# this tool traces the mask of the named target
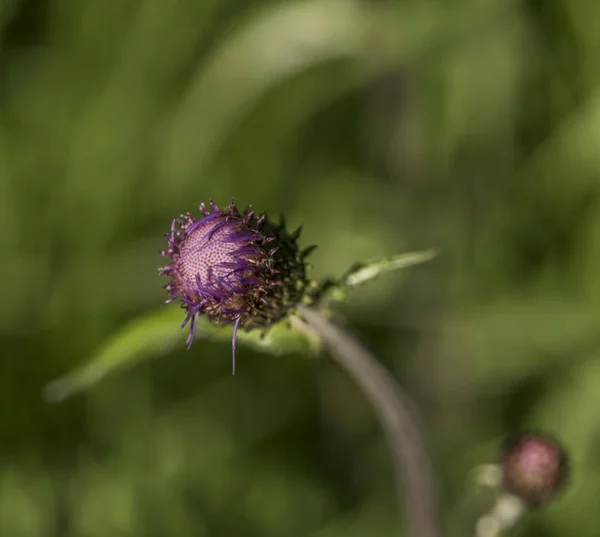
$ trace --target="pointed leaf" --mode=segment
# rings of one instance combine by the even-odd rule
[[[341,280],[343,284],[349,287],[361,285],[375,278],[384,273],[402,269],[429,261],[437,255],[437,249],[429,249],[429,250],[406,253],[387,258],[380,258],[357,264],[352,267]]]
[[[107,340],[90,359],[80,367],[47,385],[44,394],[48,401],[59,402],[72,395],[88,388],[113,372],[131,367],[140,361],[164,355],[178,348],[184,348],[187,330],[181,330],[182,310],[175,307],[167,307],[135,319]],[[298,318],[292,317],[289,321],[281,322],[266,330],[238,331],[237,342],[260,351],[276,354],[296,353],[314,355],[320,352],[320,340],[310,332]],[[196,335],[197,340],[201,338],[231,342],[232,334],[232,326],[211,324],[206,317],[199,317]]]
[[[436,248],[422,251],[411,252],[385,258],[376,258],[369,261],[354,264],[339,280],[329,279],[320,283],[310,295],[313,299],[313,304],[317,302],[324,308],[334,303],[342,303],[347,301],[353,288],[368,282],[385,273],[406,268],[426,262],[434,258],[437,254]]]

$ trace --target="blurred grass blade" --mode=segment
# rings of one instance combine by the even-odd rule
[[[513,10],[505,5],[500,10],[488,9],[459,11],[450,18],[445,17],[447,10],[440,10],[438,17],[433,6],[391,6],[375,7],[364,2],[349,0],[310,0],[281,3],[256,10],[251,16],[247,14],[199,68],[165,129],[164,146],[158,157],[159,174],[163,181],[168,181],[170,192],[179,193],[192,178],[200,175],[236,126],[265,94],[285,81],[315,67],[340,60],[358,61],[360,68],[356,69],[354,84],[362,84],[386,72],[390,66],[412,59],[435,40],[437,46],[446,45],[470,33],[472,29],[494,24]]]
[[[594,345],[597,339],[600,308],[597,303],[544,293],[540,295],[524,296],[491,301],[487,304],[465,309],[446,321],[441,334],[440,351],[435,358],[435,367],[428,372],[429,383],[436,388],[436,393],[449,393],[459,390],[466,390],[472,394],[503,394],[521,379],[543,374],[550,370],[563,367],[584,349]]]
[[[134,320],[107,340],[105,344],[87,361],[80,367],[47,385],[44,392],[45,398],[51,402],[59,402],[95,384],[111,373],[131,367],[142,361],[164,355],[178,348],[184,349],[187,329],[181,330],[181,323],[184,315],[180,308],[166,307]],[[312,355],[318,354],[321,350],[320,341],[295,316],[291,321],[278,323],[266,331],[255,330],[250,332],[238,331],[237,342],[260,351],[278,355],[289,353]],[[211,324],[206,317],[199,317],[196,338],[201,338],[231,342],[232,326]]]
[[[600,154],[597,149],[597,141],[600,136],[600,91],[596,91],[579,109],[568,115],[566,119],[559,123],[556,129],[541,146],[539,146],[520,171],[520,175],[524,178],[535,176],[538,180],[534,183],[536,191],[552,197],[553,201],[564,203],[578,197],[590,187],[598,184],[598,175],[597,171],[600,167]],[[566,175],[571,178],[569,182],[561,181]]]
[[[227,136],[236,123],[265,92],[284,80],[319,64],[342,58],[354,58],[362,50],[372,17],[368,6],[348,0],[315,0],[306,2],[292,2],[262,10],[226,40],[200,70],[177,110],[166,135],[165,150],[162,154],[162,175],[180,186],[200,170],[204,162]]]

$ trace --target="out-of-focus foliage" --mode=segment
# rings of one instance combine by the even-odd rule
[[[165,298],[156,271],[171,218],[211,197],[222,204],[232,199],[272,214],[285,213],[291,227],[304,223],[304,243],[320,245],[312,257],[314,279],[340,274],[357,260],[435,246],[442,252],[436,261],[395,277],[393,273],[359,290],[342,312],[415,396],[424,411],[451,535],[468,535],[469,469],[493,459],[499,439],[516,428],[540,425],[562,439],[572,454],[575,471],[571,489],[555,505],[528,518],[527,535],[595,537],[599,482],[600,325],[600,42],[596,36],[600,3],[589,0],[507,1],[313,0],[309,2],[208,0],[1,0],[0,5],[0,276],[2,283],[0,314],[0,535],[13,537],[200,536],[326,536],[401,535],[385,443],[364,400],[329,362],[296,354],[277,356],[242,347],[238,352],[238,375],[230,377],[230,346],[201,340],[188,351],[174,344],[166,356],[113,376],[61,404],[50,405],[41,397],[44,385],[83,364],[125,325],[156,309]],[[158,331],[148,340],[148,353],[165,342]]]

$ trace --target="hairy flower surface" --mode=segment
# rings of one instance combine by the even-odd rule
[[[238,328],[249,329],[267,326],[286,317],[302,298],[307,284],[304,259],[312,248],[300,252],[297,244],[300,228],[293,234],[287,234],[283,224],[275,225],[265,216],[257,217],[254,211],[248,209],[242,215],[233,201],[228,207],[221,209],[211,200],[209,209],[203,202],[200,207],[203,216],[198,219],[187,213],[172,221],[171,231],[167,235],[168,249],[160,253],[172,259],[170,264],[159,269],[160,274],[172,278],[165,287],[168,293],[167,303],[180,297],[182,308],[188,312],[182,327],[189,323],[191,328],[187,341],[188,349],[194,340],[198,317],[205,314],[211,321],[234,324],[232,347],[235,373],[235,345]]]

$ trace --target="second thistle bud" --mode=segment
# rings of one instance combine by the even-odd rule
[[[518,435],[509,439],[505,446],[501,464],[502,470],[503,488],[508,492],[520,498],[530,507],[537,507],[551,500],[564,486],[568,476],[568,460],[565,452],[557,441],[547,435],[532,432]]]

